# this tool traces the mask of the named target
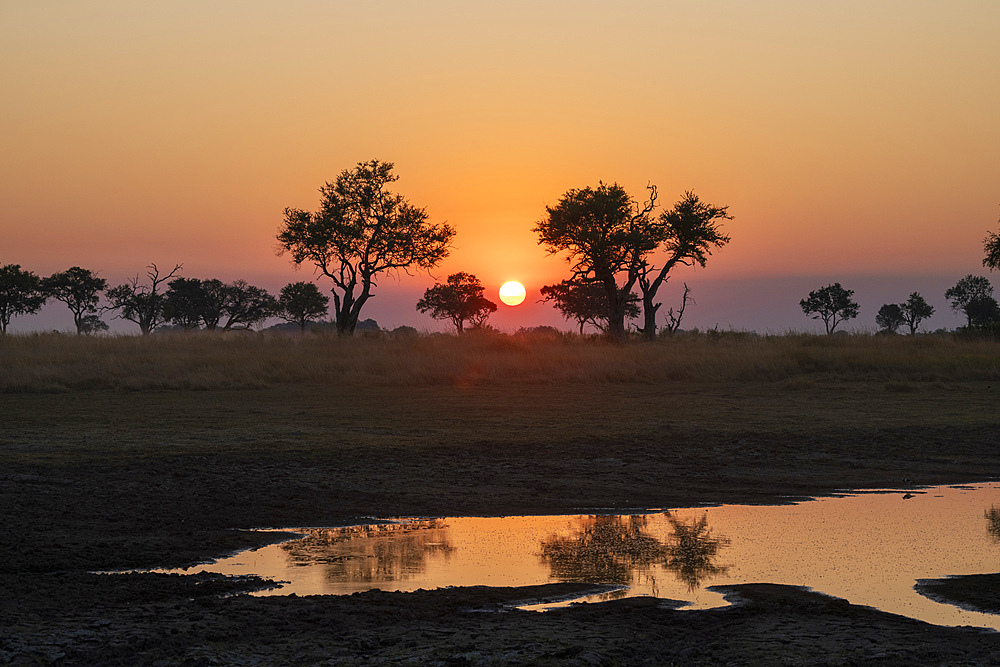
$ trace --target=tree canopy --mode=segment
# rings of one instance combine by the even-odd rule
[[[321,318],[327,314],[329,302],[329,297],[321,293],[315,283],[309,282],[296,282],[288,284],[281,289],[278,299],[278,307],[275,313],[278,317],[288,322],[298,324],[303,335],[309,322]]]
[[[906,322],[903,313],[899,304],[884,304],[880,309],[876,315],[876,323],[882,331],[895,334],[898,328]]]
[[[251,328],[277,312],[277,300],[264,289],[251,285],[246,280],[238,280],[225,284],[216,279],[202,280],[191,278],[176,278],[170,282],[164,297],[164,319],[175,323],[187,330],[196,329],[203,321],[207,329],[216,330],[221,323],[223,332],[239,328]]]
[[[234,329],[251,329],[276,313],[278,307],[276,299],[264,289],[250,284],[245,280],[240,279],[226,285],[225,290],[225,298],[223,310],[226,320],[223,326],[223,331],[228,331]]]
[[[554,207],[546,207],[546,216],[533,230],[550,253],[566,252],[572,269],[571,281],[601,285],[605,292],[608,306],[607,333],[612,339],[620,342],[625,340],[625,321],[627,304],[645,258],[664,238],[663,227],[650,217],[656,201],[656,189],[650,185],[649,200],[639,205],[618,183],[607,185],[602,182],[595,188],[589,187],[568,190]],[[624,284],[617,283],[620,275]]]
[[[859,311],[859,304],[852,299],[854,291],[843,288],[840,283],[834,283],[810,292],[807,298],[800,301],[800,305],[804,313],[814,319],[822,319],[827,335],[834,333],[838,324],[849,319],[855,318]]]
[[[934,314],[935,308],[928,303],[919,293],[914,292],[909,295],[907,300],[899,305],[901,313],[903,317],[903,322],[909,327],[911,335],[915,335],[920,323]]]
[[[961,279],[952,287],[945,291],[945,296],[949,301],[953,310],[966,314],[968,326],[974,325],[973,316],[984,310],[988,310],[988,305],[983,305],[992,299],[993,287],[986,277],[969,274]]]
[[[983,265],[991,270],[1000,270],[1000,233],[992,232],[988,232],[987,236],[984,241],[984,251],[986,254],[983,260]]]
[[[576,320],[582,335],[585,325],[589,324],[605,333],[608,327],[609,309],[607,293],[602,285],[569,280],[565,280],[557,284],[543,286],[540,291],[543,302],[552,302],[567,320]],[[625,300],[625,318],[630,319],[639,317],[638,296],[633,293]]]
[[[468,273],[460,272],[447,277],[445,284],[438,283],[427,289],[416,305],[417,310],[424,313],[429,313],[432,318],[442,320],[449,320],[455,325],[458,332],[462,334],[466,321],[476,328],[482,327],[491,314],[497,310],[498,305],[483,296],[484,288],[477,277]]]
[[[713,249],[718,249],[729,243],[730,237],[721,230],[721,221],[733,219],[728,213],[728,206],[718,207],[702,201],[692,191],[687,191],[671,210],[662,212],[658,218],[659,229],[655,230],[654,238],[661,238],[659,249],[666,251],[666,257],[658,269],[653,263],[650,254],[642,259],[638,280],[643,297],[643,309],[644,317],[643,334],[648,341],[656,338],[656,312],[662,304],[653,302],[658,289],[668,278],[669,273],[678,265],[691,266],[695,264],[704,267]]]
[[[205,308],[205,294],[201,279],[178,277],[168,283],[168,288],[164,296],[164,319],[180,326],[185,330],[196,329],[200,326]]]
[[[97,315],[101,294],[107,288],[107,280],[99,277],[90,270],[75,266],[64,271],[56,273],[42,280],[42,288],[48,296],[64,303],[68,306],[73,316],[75,326],[78,334],[90,333],[101,329]]]
[[[399,178],[392,173],[393,163],[371,160],[344,171],[321,188],[320,208],[314,212],[286,207],[284,222],[277,235],[281,253],[288,252],[294,264],[309,263],[333,282],[334,307],[338,333],[349,335],[354,331],[362,308],[372,295],[379,274],[389,271],[432,268],[448,255],[455,231],[448,223],[431,224],[425,210],[411,205],[404,197],[389,190],[389,186]]]
[[[21,269],[20,265],[14,264],[10,264],[0,267],[0,334],[6,334],[10,320],[14,317],[27,314],[34,314],[44,305],[46,298],[41,279],[33,272]]]
[[[712,206],[689,190],[670,210],[654,217],[651,212],[656,208],[657,190],[653,185],[647,186],[648,200],[636,202],[618,183],[608,185],[601,182],[598,187],[569,190],[554,207],[547,207],[547,216],[533,229],[551,253],[565,252],[572,268],[570,283],[599,285],[604,289],[608,312],[606,318],[608,335],[615,340],[624,340],[626,310],[634,286],[638,283],[641,291],[644,321],[642,332],[647,339],[656,339],[656,313],[661,304],[655,301],[657,292],[676,266],[704,266],[713,249],[719,248],[730,242],[730,237],[722,232],[720,222],[731,218],[726,207]]]

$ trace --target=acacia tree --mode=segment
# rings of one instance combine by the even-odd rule
[[[628,299],[637,280],[646,255],[654,250],[664,238],[663,226],[649,217],[656,203],[656,188],[649,185],[649,199],[640,206],[618,183],[607,185],[602,182],[596,188],[570,189],[554,207],[546,207],[547,215],[533,230],[550,253],[566,252],[572,269],[571,281],[601,285],[608,299],[607,333],[612,340],[623,343],[626,339],[625,322]],[[617,284],[620,275],[624,284]]]
[[[228,331],[234,328],[243,328],[250,329],[276,313],[277,309],[277,300],[264,289],[251,285],[246,280],[237,280],[225,286],[225,296],[223,312],[227,319],[223,327],[223,331]]]
[[[202,319],[207,330],[216,330],[225,312],[227,293],[227,285],[218,279],[207,279],[201,281]]]
[[[462,271],[449,276],[444,284],[438,283],[426,290],[423,296],[416,304],[416,309],[423,313],[429,313],[432,318],[442,320],[450,320],[456,327],[458,333],[462,333],[467,320],[474,328],[482,327],[490,315],[498,309],[498,305],[483,296],[484,287],[476,276]]]
[[[197,328],[202,321],[205,304],[205,293],[200,279],[178,277],[168,283],[168,288],[164,295],[164,319],[175,323],[187,331]]]
[[[852,300],[853,290],[848,290],[842,287],[840,283],[835,283],[809,293],[808,297],[800,301],[800,305],[804,313],[814,319],[822,319],[828,336],[832,334],[838,324],[849,319],[855,318],[859,311],[859,304]]]
[[[20,265],[13,263],[0,267],[0,334],[6,334],[9,323],[12,317],[28,314],[34,314],[43,306],[46,300],[46,294],[43,290],[41,279],[33,272],[21,269]]]
[[[107,280],[99,277],[90,270],[75,266],[65,271],[54,274],[41,280],[41,286],[46,295],[66,304],[71,310],[78,335],[101,329],[97,315],[101,292],[107,288]]]
[[[719,226],[722,220],[731,220],[727,206],[717,207],[701,201],[692,191],[686,191],[683,196],[670,211],[663,211],[659,217],[657,235],[663,239],[659,242],[668,255],[659,269],[645,257],[641,263],[638,280],[642,292],[644,323],[642,331],[646,340],[654,340],[656,336],[656,312],[662,304],[654,302],[658,289],[668,278],[668,274],[678,265],[691,266],[696,263],[704,268],[713,248],[720,248],[729,243],[730,237],[722,232]]]
[[[884,331],[890,333],[895,334],[897,329],[905,323],[905,319],[901,308],[899,304],[884,304],[878,312],[875,319],[877,325]]]
[[[388,186],[399,178],[392,173],[393,163],[372,160],[343,171],[333,183],[328,182],[320,189],[321,201],[319,210],[315,212],[286,207],[284,223],[278,231],[279,253],[289,252],[296,266],[306,262],[313,264],[318,271],[332,280],[337,331],[342,335],[353,335],[362,308],[371,296],[378,275],[383,272],[406,271],[412,267],[431,269],[447,256],[455,231],[448,223],[430,224],[425,210],[411,205],[405,198],[388,190]]]
[[[600,284],[565,280],[557,284],[544,286],[540,290],[542,303],[551,301],[567,320],[576,319],[581,335],[586,324],[590,324],[603,333],[608,329],[609,306],[606,292]],[[627,297],[625,305],[625,317],[630,320],[639,316],[638,296],[633,293]]]
[[[140,284],[138,275],[132,279],[107,291],[106,296],[108,303],[107,310],[117,310],[121,312],[116,317],[136,323],[140,328],[142,335],[148,335],[164,322],[164,294],[159,291],[162,284],[174,277],[182,269],[182,265],[177,265],[168,273],[162,276],[156,264],[150,264],[147,268],[148,285]]]
[[[907,300],[899,305],[900,310],[903,317],[903,322],[910,328],[910,334],[914,336],[922,320],[930,317],[934,314],[935,310],[918,292],[912,292]]]
[[[303,335],[309,322],[324,316],[328,312],[329,297],[321,293],[316,285],[311,282],[295,282],[287,285],[281,289],[278,299],[275,315],[285,321],[298,324]]]
[[[984,304],[992,300],[993,287],[986,277],[969,274],[958,281],[956,285],[946,290],[945,296],[950,302],[952,309],[966,315],[968,326],[974,325],[973,317],[979,311],[984,309]]]

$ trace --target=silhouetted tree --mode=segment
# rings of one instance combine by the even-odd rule
[[[102,321],[98,315],[94,314],[90,314],[83,317],[78,327],[78,332],[84,334],[92,334],[109,330],[109,325]]]
[[[234,328],[245,328],[250,329],[275,314],[278,308],[277,300],[264,289],[251,285],[246,280],[238,280],[226,285],[225,293],[224,312],[226,320],[222,331],[228,331]]]
[[[89,270],[74,266],[63,272],[56,273],[42,280],[42,288],[46,295],[66,304],[72,312],[77,334],[92,333],[98,325],[92,320],[85,321],[88,315],[96,316],[101,293],[107,286],[107,281]]]
[[[46,300],[46,294],[43,290],[41,279],[31,271],[22,270],[19,264],[8,264],[0,268],[0,334],[6,334],[9,323],[12,318],[17,316],[36,313],[44,304]]]
[[[546,207],[547,216],[533,228],[550,253],[566,252],[572,268],[571,281],[601,285],[604,289],[608,303],[607,332],[612,340],[622,342],[626,339],[625,320],[629,299],[646,257],[665,239],[664,226],[650,217],[656,201],[656,187],[649,186],[650,198],[640,206],[619,184],[606,185],[602,181],[597,188],[570,189],[554,207]],[[620,275],[624,284],[617,284]]]
[[[859,304],[852,300],[853,290],[848,290],[842,287],[840,283],[835,283],[809,293],[808,297],[800,301],[800,305],[804,313],[814,319],[822,319],[828,335],[833,333],[839,323],[857,317],[859,310]]]
[[[993,232],[989,232],[984,241],[984,252],[987,254],[983,260],[983,265],[991,270],[1000,270],[1000,234]]]
[[[565,280],[557,284],[544,286],[540,290],[542,303],[551,301],[567,320],[576,319],[581,335],[586,324],[590,324],[602,332],[607,332],[610,308],[607,297],[607,293],[603,285],[569,280]],[[632,293],[625,300],[625,316],[627,320],[639,317],[638,296]]]
[[[446,257],[455,231],[449,224],[431,224],[424,209],[413,206],[400,195],[390,192],[387,187],[398,179],[392,172],[393,164],[372,160],[342,172],[333,183],[328,182],[322,187],[320,209],[314,212],[286,207],[284,223],[276,235],[281,247],[279,253],[289,252],[296,266],[308,261],[332,281],[337,329],[341,335],[352,335],[362,308],[372,294],[378,274],[388,271],[406,270],[412,267],[430,269]]]
[[[666,251],[667,257],[658,269],[647,257],[643,259],[639,271],[638,281],[642,292],[644,321],[643,334],[648,341],[656,338],[656,311],[662,304],[653,302],[659,287],[668,280],[668,275],[678,264],[686,266],[697,264],[704,268],[713,248],[721,248],[730,241],[730,237],[722,232],[719,226],[722,220],[732,220],[728,213],[728,206],[717,207],[701,201],[693,192],[687,191],[671,210],[662,212],[659,218],[660,229],[655,232],[656,237],[662,237],[659,247]]]
[[[905,323],[905,319],[903,313],[899,304],[884,304],[878,312],[875,319],[877,324],[883,331],[895,334],[897,329]]]
[[[444,284],[438,283],[426,290],[423,296],[416,304],[416,309],[423,313],[429,313],[432,318],[442,320],[450,320],[456,327],[459,333],[463,332],[465,322],[470,322],[473,327],[482,327],[490,315],[498,309],[497,304],[483,296],[484,288],[477,277],[468,273],[460,272],[449,276]]]
[[[989,308],[988,300],[992,300],[993,287],[986,277],[969,274],[958,281],[956,285],[946,290],[945,296],[950,302],[952,309],[966,315],[968,327],[973,325],[973,314]]]
[[[168,288],[164,295],[164,319],[182,327],[185,331],[195,329],[201,324],[205,308],[205,292],[200,279],[178,277],[168,283]]]
[[[989,296],[975,298],[967,304],[966,311],[969,318],[969,324],[974,327],[981,327],[1000,323],[1000,305],[994,297]]]
[[[921,322],[934,314],[935,310],[918,292],[912,292],[906,302],[899,304],[904,323],[909,327],[911,336],[915,334]]]
[[[226,312],[226,303],[228,295],[227,285],[218,279],[201,280],[202,320],[207,330],[216,330],[222,318]]]
[[[119,310],[118,318],[134,322],[139,326],[143,335],[148,335],[164,322],[164,294],[159,291],[161,285],[176,275],[183,265],[176,265],[167,275],[161,275],[156,264],[150,264],[146,274],[149,281],[148,285],[139,284],[139,275],[125,283],[110,289],[105,293],[108,303],[107,310]]]
[[[281,289],[278,301],[278,308],[275,314],[285,321],[298,324],[303,335],[308,323],[313,320],[319,319],[326,315],[329,303],[329,297],[321,293],[316,285],[311,282],[297,282],[288,284]]]

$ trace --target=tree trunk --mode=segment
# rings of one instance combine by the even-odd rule
[[[644,319],[643,338],[648,341],[655,341],[656,337],[656,315],[658,308],[663,304],[653,304],[653,293],[643,290],[643,313]]]
[[[336,325],[338,336],[352,336],[356,325],[356,318],[352,320],[352,313],[354,304],[354,300],[352,291],[345,291],[343,298],[334,290]]]
[[[339,336],[353,336],[354,331],[357,323],[357,317],[349,311],[345,312],[337,312],[337,320],[336,322],[337,332]]]
[[[636,276],[642,292],[644,322],[643,333],[644,339],[648,341],[654,341],[656,338],[656,314],[658,309],[662,304],[654,304],[654,300],[657,292],[662,283],[665,282],[666,269],[662,269],[660,273],[655,275],[651,282],[648,278],[648,274],[641,272]]]
[[[613,278],[609,284],[605,281],[605,286],[608,292],[609,302],[609,315],[607,333],[608,337],[613,341],[617,343],[624,343],[627,339],[624,322],[625,315],[624,300]]]

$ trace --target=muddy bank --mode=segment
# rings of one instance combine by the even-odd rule
[[[1000,614],[1000,574],[985,574],[956,576],[939,579],[928,579],[918,580],[915,590],[933,600],[947,604],[954,604],[970,610],[996,614]]]
[[[86,571],[189,564],[256,543],[263,537],[237,529],[350,523],[361,517],[572,513],[594,507],[624,509],[732,502],[775,502],[848,488],[895,487],[992,479],[1000,475],[1000,451],[993,396],[984,385],[890,393],[866,386],[788,388],[728,385],[648,386],[352,389],[342,395],[307,387],[248,392],[159,392],[5,396],[0,410],[0,660],[19,664],[55,660],[70,664],[281,664],[335,662],[521,662],[747,664],[772,662],[846,664],[875,659],[892,664],[990,664],[999,651],[996,635],[932,626],[783,589],[737,587],[751,603],[724,611],[684,612],[636,603],[601,605],[546,614],[468,612],[514,594],[494,588],[400,594],[373,592],[346,598],[220,598],[247,584],[196,579],[98,578]]]
[[[764,585],[735,586],[726,590],[738,605],[725,609],[685,613],[647,597],[537,613],[508,610],[509,602],[557,596],[586,586],[570,584],[515,589],[466,588],[406,593],[371,592],[344,597],[218,597],[237,585],[211,577],[52,575],[38,577],[35,590],[52,594],[47,603],[7,576],[0,578],[12,593],[26,595],[26,603],[11,605],[8,597],[0,608],[4,631],[0,646],[0,661],[15,665],[54,662],[61,664],[205,664],[228,665],[310,664],[756,664],[949,664],[991,664],[1000,661],[1000,635],[967,629],[940,628],[788,587]]]

